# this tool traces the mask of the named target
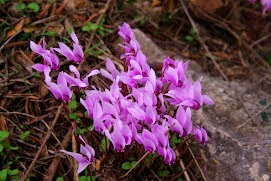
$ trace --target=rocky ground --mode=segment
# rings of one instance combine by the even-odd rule
[[[188,74],[195,80],[203,75],[202,85],[205,93],[211,97],[217,103],[212,107],[206,107],[202,110],[195,112],[194,117],[194,121],[203,125],[207,130],[209,134],[209,140],[207,144],[199,148],[201,156],[205,159],[206,163],[205,173],[208,180],[247,180],[266,181],[270,180],[271,166],[271,120],[264,116],[271,112],[271,107],[266,103],[271,101],[271,96],[263,90],[261,90],[257,84],[252,84],[248,81],[236,82],[238,81],[225,81],[220,78],[208,76],[208,72],[203,72],[197,63],[191,59]],[[157,64],[167,56],[167,52],[165,52],[158,46],[146,35],[137,28],[135,32],[138,40],[142,46],[143,51],[149,58],[149,63],[153,65]],[[178,56],[178,52],[175,52],[175,58],[182,59]]]

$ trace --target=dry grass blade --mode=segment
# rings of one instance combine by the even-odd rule
[[[127,172],[125,172],[127,173],[122,176],[118,178],[121,179],[122,179],[128,176],[131,171],[143,160],[146,158],[149,153],[147,152],[131,167],[133,168],[129,168],[131,169]]]
[[[251,121],[264,111],[266,109],[271,106],[271,103],[268,104],[261,110],[253,116],[245,121],[245,122],[237,127],[239,129],[249,122],[250,121]]]
[[[50,128],[47,133],[39,149],[30,165],[28,169],[21,179],[22,181],[26,180],[28,176],[32,170],[38,159],[43,150],[43,149],[51,135],[54,127],[55,126],[58,119],[59,118],[62,111],[63,106],[63,102],[58,108],[58,110]]]
[[[61,159],[60,157],[55,157],[57,158],[54,158],[50,165],[45,174],[44,180],[49,181],[53,180],[54,177],[59,164]],[[65,136],[61,144],[61,146],[64,150],[67,147],[70,141],[72,133],[72,129],[70,129]]]
[[[194,155],[193,151],[192,151],[188,142],[187,143],[187,139],[185,142],[187,147],[188,147],[188,149],[191,155],[197,166],[199,170],[203,180],[206,181],[207,181],[207,180],[198,162]]]
[[[200,36],[199,32],[194,21],[190,15],[190,14],[187,9],[185,3],[184,4],[183,0],[180,0],[181,3],[185,12],[185,13],[187,16],[191,24],[195,31],[198,36],[198,38],[200,42],[204,48],[207,53],[209,58],[210,58],[215,66],[222,76],[226,81],[230,81],[229,80],[227,77],[220,68],[220,67],[217,63],[214,57],[209,50],[205,43]]]

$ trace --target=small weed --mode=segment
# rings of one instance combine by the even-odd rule
[[[138,162],[136,161],[130,161],[132,162],[126,161],[128,162],[124,162],[122,165],[122,169],[125,170],[129,170]]]
[[[98,57],[99,55],[103,54],[104,51],[100,48],[98,47],[102,45],[102,43],[97,43],[99,44],[96,44],[91,47],[84,52],[86,54],[90,54],[94,56],[94,57]]]
[[[191,28],[191,29],[188,35],[185,36],[184,39],[185,40],[189,42],[193,42],[198,41],[198,36],[194,28]]]
[[[269,114],[267,112],[263,111],[262,111],[260,115],[263,121],[268,121]],[[268,105],[267,104],[267,101],[264,99],[263,99],[259,101],[259,105],[260,104],[264,106]],[[271,106],[269,106],[267,109],[269,108],[270,110],[271,108]]]
[[[20,137],[23,141],[24,140],[29,136],[31,132],[28,130],[26,131],[20,135]]]
[[[114,32],[110,29],[104,28],[104,26],[105,18],[103,18],[100,23],[99,25],[89,22],[87,23],[88,24],[82,27],[82,31],[92,31],[97,30],[98,34],[100,34],[102,36],[106,35],[105,34],[105,32],[110,33]]]
[[[175,148],[177,146],[175,145],[181,143],[180,137],[179,139],[176,135],[173,135],[171,139],[170,146],[171,144],[172,148]]]
[[[13,161],[11,160],[7,160],[8,154],[11,151],[20,149],[18,147],[14,147],[9,144],[6,140],[9,136],[9,132],[7,131],[0,131],[0,154],[1,168],[5,168],[1,170],[0,171],[0,181],[9,180],[19,180],[19,176],[16,174],[20,173],[18,169],[11,169],[10,167],[13,163]],[[18,157],[17,157],[16,160],[20,158]],[[4,164],[5,163],[7,164]]]
[[[107,138],[103,138],[101,141],[101,148],[102,150],[100,151],[106,151],[106,145],[109,145],[110,144],[108,139]]]
[[[7,0],[0,0],[0,4],[4,4],[9,1]]]
[[[16,7],[17,10],[22,12],[27,11],[35,12],[39,12],[40,8],[40,7],[36,2],[32,2],[26,5],[25,3],[21,2],[19,2]]]

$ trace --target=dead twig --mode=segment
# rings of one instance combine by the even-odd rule
[[[184,176],[186,180],[186,181],[190,181],[190,178],[185,167],[182,159],[180,157],[180,159],[179,163],[183,171]],[[175,149],[175,153],[178,158],[180,155],[177,149],[176,151]]]
[[[118,178],[120,179],[125,178],[125,177],[129,175],[129,174],[142,160],[146,158],[149,153],[150,152],[146,152],[140,159],[141,160],[139,160],[134,164],[136,165],[133,165],[131,169],[127,172],[125,172],[127,173],[122,176]]]
[[[271,106],[271,103],[268,104],[261,110],[253,116],[245,121],[245,122],[237,127],[239,129],[249,122],[250,121],[254,119],[255,118],[260,114],[266,109],[270,106]]]
[[[2,50],[3,49],[4,49],[7,44],[16,36],[22,32],[22,30],[17,31],[13,36],[12,34],[11,38],[10,36],[7,41],[6,40],[4,44],[3,42],[3,44],[0,48],[0,53]]]
[[[32,170],[39,157],[43,150],[43,149],[51,135],[54,127],[61,113],[63,106],[63,102],[58,108],[58,110],[50,128],[47,133],[37,153],[34,158],[25,174],[23,175],[21,179],[22,181],[26,180],[28,176]]]
[[[97,21],[96,20],[96,25],[100,26],[99,25],[104,15],[107,11],[109,7],[110,3],[111,5],[112,0],[108,0],[104,7],[101,11],[101,13]],[[93,40],[96,33],[96,31],[95,29],[92,33],[88,43],[87,44],[85,49],[87,50],[90,46],[91,45]]]
[[[74,158],[73,161],[73,178],[75,181],[79,181],[79,175],[77,174],[78,164],[76,160]],[[72,134],[72,148],[73,152],[77,153],[77,144],[76,139],[74,134]],[[74,122],[71,122],[72,126],[72,130],[73,128],[75,131],[76,127],[76,126]]]
[[[186,170],[182,159],[180,159],[180,163],[179,161],[180,165],[184,171],[184,176],[186,181],[191,181],[189,176]]]
[[[50,181],[53,180],[55,174],[61,159],[60,157],[55,157],[51,163],[45,174],[44,180],[46,181]],[[70,129],[65,136],[62,142],[61,143],[61,148],[65,149],[68,145],[69,144],[72,133],[72,128],[70,128]]]
[[[207,181],[207,180],[198,162],[194,155],[194,154],[191,149],[187,141],[187,139],[185,142],[191,155],[193,159],[194,161],[195,159],[195,162],[199,170],[203,180],[206,181]]]
[[[252,49],[253,47],[254,46],[264,41],[270,37],[271,37],[271,33],[268,34],[257,40],[253,42],[250,46]]]
[[[205,43],[200,36],[199,32],[194,21],[190,15],[190,14],[187,9],[184,2],[182,1],[184,0],[180,0],[181,3],[186,15],[188,18],[193,28],[198,36],[199,42],[200,42],[207,53],[209,58],[210,58],[215,66],[222,76],[226,81],[229,81],[227,77],[220,68],[220,67],[217,63],[214,57],[209,50]]]

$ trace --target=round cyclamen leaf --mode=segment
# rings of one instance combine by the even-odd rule
[[[40,9],[40,7],[37,3],[34,2],[30,3],[26,6],[34,12],[38,12]]]
[[[82,31],[90,31],[93,30],[91,31],[96,30],[100,27],[99,26],[93,23],[88,22],[88,24],[82,27]]]
[[[76,109],[77,105],[77,104],[76,100],[73,100],[68,103],[68,104],[71,109]]]
[[[4,169],[0,171],[0,180],[6,180],[7,178],[8,169]]]
[[[18,169],[13,169],[15,170],[8,170],[8,175],[12,175],[10,176],[16,175],[20,172],[19,171]]]
[[[0,154],[3,150],[3,146],[4,145],[0,144]]]
[[[125,170],[129,170],[131,167],[131,163],[129,162],[124,162],[122,165],[122,169]]]
[[[76,113],[71,113],[67,116],[69,116],[69,118],[75,120],[75,119],[79,118]]]
[[[136,161],[132,161],[131,163],[131,167],[132,167],[138,162]]]
[[[0,141],[2,141],[9,136],[9,132],[7,131],[0,131]]]

